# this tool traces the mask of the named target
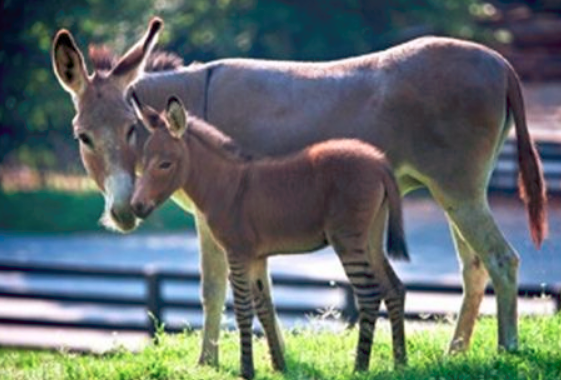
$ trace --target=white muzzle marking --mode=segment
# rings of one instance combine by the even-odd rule
[[[114,219],[111,211],[118,213],[124,210],[132,215],[128,217],[134,217],[129,204],[134,188],[133,177],[123,170],[117,170],[110,175],[105,179],[104,186],[105,190],[104,194],[105,204],[105,209],[100,221],[102,225],[108,229],[123,232],[123,230]]]

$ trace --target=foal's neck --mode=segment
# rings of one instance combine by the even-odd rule
[[[231,149],[237,149],[227,145],[228,141],[216,140],[216,136],[210,137],[194,125],[184,138],[188,153],[184,158],[184,165],[189,167],[183,188],[198,208],[206,215],[220,209],[227,209],[231,203],[239,196],[245,174],[249,167],[249,163]]]

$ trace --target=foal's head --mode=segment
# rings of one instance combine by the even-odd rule
[[[93,49],[90,53],[95,70],[92,76],[88,73],[83,56],[69,31],[60,29],[53,42],[52,60],[55,73],[61,85],[72,97],[77,114],[73,120],[74,134],[79,141],[82,160],[87,172],[94,180],[105,196],[105,212],[102,221],[108,227],[123,231],[132,230],[136,225],[136,219],[129,202],[133,191],[136,154],[137,148],[135,125],[137,119],[131,106],[125,101],[125,95],[130,84],[137,80],[143,69],[163,24],[159,18],[153,18],[144,37],[117,61],[105,49]]]
[[[133,197],[131,202],[134,213],[140,218],[145,218],[157,207],[167,199],[182,186],[186,179],[189,160],[186,142],[182,139],[187,127],[187,114],[180,100],[175,97],[170,98],[165,111],[160,114],[148,106],[141,104],[133,92],[132,101],[138,116],[149,131],[150,135],[144,146],[142,161],[142,175],[136,183]]]

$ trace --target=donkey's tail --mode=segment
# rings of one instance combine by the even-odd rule
[[[507,98],[508,106],[513,116],[517,138],[517,143],[519,174],[518,184],[520,196],[526,206],[530,228],[531,237],[536,247],[540,248],[543,241],[548,236],[547,207],[547,200],[546,187],[541,162],[534,144],[529,134],[525,116],[525,109],[519,79],[513,68],[508,63],[508,75]]]
[[[398,186],[394,175],[390,167],[388,166],[384,168],[384,183],[388,208],[387,238],[386,247],[388,257],[398,260],[410,261],[404,232],[403,223],[402,203]]]

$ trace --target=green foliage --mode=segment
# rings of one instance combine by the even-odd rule
[[[0,230],[19,232],[50,233],[84,232],[84,231],[99,232],[106,231],[98,222],[104,207],[104,201],[102,195],[97,192],[66,192],[42,190],[44,191],[9,193],[0,192],[0,208],[2,215],[0,219]],[[169,200],[139,227],[139,231],[161,231],[194,229],[194,219]]]
[[[369,379],[386,380],[503,380],[558,380],[561,376],[561,314],[553,317],[525,317],[520,320],[521,348],[517,353],[496,353],[496,325],[493,319],[487,318],[479,322],[472,348],[464,355],[450,357],[443,354],[453,327],[447,324],[437,324],[433,326],[408,325],[409,363],[406,367],[394,370],[392,360],[390,332],[386,322],[381,322],[377,330],[370,371],[359,374],[352,374],[353,355],[357,337],[356,331],[335,333],[307,328],[285,333],[286,344],[287,372],[283,374],[272,372],[264,339],[258,339],[254,349],[256,365],[256,379],[283,380],[313,379],[318,380],[365,380]],[[237,379],[239,364],[238,341],[237,332],[223,332],[220,343],[221,364],[218,369],[195,366],[200,344],[200,332],[175,335],[163,335],[159,337],[159,346],[150,345],[138,353],[121,350],[106,355],[79,355],[62,352],[0,350],[0,380],[103,379],[196,379],[200,380],[221,379]]]
[[[87,43],[107,43],[120,54],[142,35],[151,16],[159,14],[166,22],[161,45],[184,56],[186,62],[236,56],[282,59],[317,60],[339,58],[380,49],[420,34],[435,33],[472,38],[482,35],[474,23],[472,14],[477,14],[483,0],[301,0],[189,0],[123,0],[118,2],[103,0],[63,0],[50,2],[35,0],[5,0],[0,11],[0,27],[2,42],[0,53],[1,84],[0,89],[0,162],[10,151],[19,150],[15,157],[16,161],[38,168],[75,168],[79,163],[76,144],[71,141],[70,126],[74,111],[70,99],[57,83],[51,67],[50,52],[52,38],[58,29],[67,28],[72,32],[83,51],[87,51]]]

